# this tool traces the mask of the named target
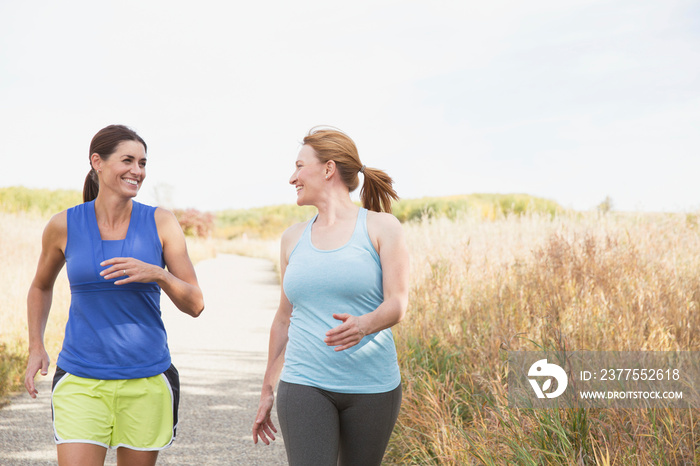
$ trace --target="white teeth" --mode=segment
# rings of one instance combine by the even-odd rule
[[[297,192],[301,190],[303,188],[300,186],[296,186],[296,190]]]
[[[130,184],[135,185],[136,185],[139,183],[135,180],[129,179],[125,179],[123,180]]]

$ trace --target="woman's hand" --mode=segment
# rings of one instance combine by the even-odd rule
[[[254,443],[257,444],[259,439],[268,446],[271,441],[275,441],[275,435],[273,434],[278,432],[271,419],[271,412],[274,402],[274,395],[270,394],[268,395],[262,395],[260,401],[258,410],[252,431]]]
[[[108,267],[99,274],[107,280],[118,278],[122,278],[113,283],[120,285],[135,282],[146,283],[157,282],[163,278],[164,273],[164,269],[156,265],[146,263],[136,259],[128,257],[116,257],[102,262],[99,266]]]
[[[358,344],[366,334],[362,327],[360,318],[357,316],[346,314],[333,314],[334,319],[342,321],[343,323],[327,332],[324,341],[328,346],[336,346],[335,351],[342,351]]]
[[[27,391],[32,398],[36,398],[38,391],[35,386],[34,380],[37,373],[41,369],[41,375],[46,376],[48,372],[48,368],[50,363],[50,359],[47,352],[43,349],[42,350],[30,351],[28,359],[26,372],[25,376],[24,385]]]

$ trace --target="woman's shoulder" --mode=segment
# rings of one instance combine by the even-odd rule
[[[367,218],[367,228],[368,234],[377,252],[381,254],[383,244],[390,243],[403,242],[403,229],[399,220],[393,215],[389,213],[381,212],[368,211]]]
[[[77,228],[79,229],[88,227],[85,222],[89,221],[90,216],[90,212],[94,212],[94,200],[77,204],[52,216],[47,225],[45,231],[47,233],[59,234],[65,236],[67,233],[70,220],[72,230],[73,229]]]
[[[177,218],[173,212],[167,209],[160,207],[151,207],[154,209],[153,214],[158,234],[162,239],[167,238],[171,235],[178,237],[183,234],[182,229]]]
[[[281,240],[282,245],[296,244],[301,237],[305,229],[308,224],[309,221],[301,222],[295,224],[289,227],[283,232]]]
[[[67,237],[68,223],[68,211],[65,210],[52,216],[46,226],[43,233],[43,243],[48,244],[56,243],[56,245],[64,245]]]
[[[52,216],[47,224],[46,228],[54,230],[67,230],[67,226],[68,210],[63,211],[58,213]]]
[[[369,229],[379,231],[377,232],[390,231],[394,231],[401,230],[401,223],[393,214],[384,212],[367,211],[367,224]]]
[[[165,222],[170,221],[177,220],[174,213],[166,208],[161,207],[157,207],[145,206],[154,210],[154,215],[156,222],[161,221]],[[144,206],[144,204],[140,204]]]

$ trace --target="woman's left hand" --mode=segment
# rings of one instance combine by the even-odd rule
[[[343,323],[327,332],[324,341],[328,346],[336,346],[335,351],[342,351],[358,344],[366,334],[361,325],[360,317],[349,314],[333,314],[334,319],[342,321]]]
[[[115,285],[120,285],[135,282],[146,283],[155,282],[163,277],[164,269],[155,265],[146,263],[136,259],[128,257],[116,257],[102,262],[99,266],[108,267],[99,274],[103,277],[108,280],[116,278],[120,280],[114,281]]]

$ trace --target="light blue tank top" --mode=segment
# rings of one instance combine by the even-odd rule
[[[117,279],[107,280],[98,274],[106,268],[99,265],[102,261],[115,257],[132,257],[164,268],[163,253],[154,217],[155,208],[134,202],[127,234],[124,240],[102,241],[92,201],[73,207],[67,211],[67,242],[65,252],[67,273],[71,289],[71,303],[63,346],[56,364],[67,372],[81,377],[99,379],[128,379],[154,376],[167,370],[171,363],[166,334],[160,311],[160,287],[155,283],[135,283],[115,285]]]
[[[395,346],[391,330],[387,329],[365,336],[357,346],[338,352],[324,343],[325,332],[343,323],[331,317],[333,313],[346,313],[359,316],[374,311],[383,301],[382,269],[379,257],[369,237],[366,224],[367,210],[362,208],[359,212],[353,234],[348,243],[339,248],[331,250],[321,250],[314,247],[311,241],[311,227],[317,217],[310,221],[290,256],[283,283],[285,293],[293,307],[281,380],[286,382],[312,386],[335,392],[346,393],[381,393],[393,390],[401,382]]]

